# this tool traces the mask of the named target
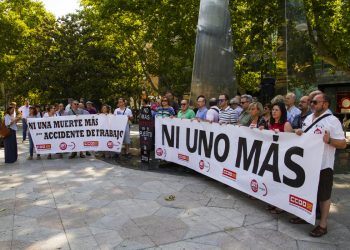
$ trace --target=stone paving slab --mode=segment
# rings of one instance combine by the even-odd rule
[[[19,144],[20,159],[14,164],[3,164],[3,150],[0,151],[0,249],[170,249],[350,249],[350,193],[350,176],[345,174],[335,176],[334,192],[329,223],[329,233],[320,239],[309,237],[308,232],[314,227],[310,225],[292,225],[288,223],[289,214],[272,215],[265,210],[265,204],[257,200],[252,200],[244,194],[204,176],[191,172],[170,173],[167,169],[155,171],[143,171],[126,168],[90,157],[83,159],[78,158],[71,160],[67,159],[67,155],[62,159],[47,160],[45,156],[40,160],[26,161],[28,143]],[[164,200],[169,195],[175,195],[175,201]]]

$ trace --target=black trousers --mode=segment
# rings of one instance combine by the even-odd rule
[[[10,129],[11,132],[9,136],[4,139],[5,158],[5,163],[13,163],[17,161],[18,155],[17,147],[16,132],[15,130]]]

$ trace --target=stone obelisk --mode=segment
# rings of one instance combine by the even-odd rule
[[[225,93],[231,96],[236,95],[237,87],[233,77],[234,75],[233,50],[232,45],[231,19],[228,5],[230,0],[201,0],[200,5],[199,18],[198,22],[196,44],[193,68],[191,88],[191,100],[195,102],[197,95],[205,95],[208,99],[212,97],[218,97],[220,93]]]

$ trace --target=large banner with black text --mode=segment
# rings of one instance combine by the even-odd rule
[[[119,152],[121,151],[124,134],[127,122],[127,116],[123,115],[117,115],[99,115],[57,116],[54,117],[36,118],[28,118],[28,127],[37,153],[41,154],[70,152],[87,151],[108,151]]]
[[[180,164],[259,199],[271,204],[302,218],[310,223],[315,224],[315,214],[318,183],[324,146],[321,135],[305,134],[298,136],[293,133],[276,133],[272,131],[255,129],[230,125],[221,125],[216,123],[200,122],[195,120],[172,118],[156,118],[155,131],[155,152],[156,158]]]

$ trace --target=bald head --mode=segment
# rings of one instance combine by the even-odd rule
[[[304,96],[300,98],[299,102],[298,107],[302,112],[302,113],[306,113],[308,110],[310,105],[310,101],[309,96]]]
[[[287,94],[285,98],[285,104],[287,107],[288,108],[289,108],[295,105],[295,103],[296,97],[294,93],[287,93]]]

